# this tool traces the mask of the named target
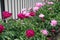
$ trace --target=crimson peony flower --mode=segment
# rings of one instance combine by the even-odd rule
[[[7,18],[13,15],[11,14],[13,13],[6,12],[8,11],[3,11],[3,15],[2,13],[3,17],[3,18]]]
[[[24,19],[25,17],[26,16],[22,13],[19,13],[17,16],[19,17],[17,18]]]
[[[33,30],[30,29],[26,31],[26,36],[29,38],[34,36],[35,34],[34,30]]]
[[[0,33],[2,33],[4,29],[4,26],[0,24]]]
[[[35,12],[31,11],[30,14],[30,16],[35,16],[36,15]]]

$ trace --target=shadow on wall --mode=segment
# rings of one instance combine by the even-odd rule
[[[1,18],[1,0],[0,1],[0,20]]]
[[[1,0],[0,1],[0,12],[1,10]]]
[[[4,0],[0,0],[0,19],[3,19],[2,13],[5,9],[4,4]],[[4,19],[3,21],[5,21]]]

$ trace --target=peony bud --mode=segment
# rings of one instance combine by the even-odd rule
[[[53,33],[57,31],[54,29],[52,29],[51,32],[53,32]]]

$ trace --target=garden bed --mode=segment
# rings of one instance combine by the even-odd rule
[[[49,4],[49,3],[44,4],[41,8],[38,9],[38,12],[37,10],[33,10],[31,9],[29,13],[31,13],[30,16],[26,16],[20,13],[19,15],[18,13],[18,19],[16,20],[12,19],[8,19],[7,22],[8,23],[6,23],[1,20],[0,23],[1,24],[0,27],[3,27],[1,28],[0,29],[1,29],[0,32],[0,40],[51,40],[49,39],[54,40],[60,40],[57,38],[60,38],[60,3],[58,2],[53,2],[55,3],[50,4],[52,3]],[[12,15],[13,14],[9,14],[9,12],[5,12],[5,11],[2,13],[8,13],[9,16],[5,16],[8,14],[5,14],[4,19],[6,19]],[[2,24],[3,26],[4,27],[1,26]],[[1,30],[2,30],[2,31],[1,32]]]

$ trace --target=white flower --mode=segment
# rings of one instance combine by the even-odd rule
[[[42,14],[40,14],[39,17],[42,18],[45,16]]]

